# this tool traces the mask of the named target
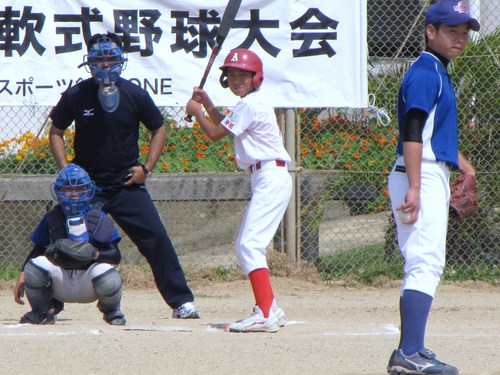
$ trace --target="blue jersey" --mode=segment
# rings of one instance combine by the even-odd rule
[[[73,162],[85,169],[93,181],[99,184],[121,184],[130,167],[138,164],[139,152],[138,142],[140,123],[144,124],[148,130],[155,130],[163,126],[163,116],[154,103],[148,92],[128,80],[120,78],[117,84],[120,96],[120,102],[118,107],[115,111],[110,113],[103,110],[98,98],[99,87],[91,77],[70,88],[62,94],[61,98],[50,114],[54,127],[64,131],[75,121],[74,151],[75,155]]]
[[[401,85],[398,96],[398,111],[399,137],[397,149],[398,155],[403,155],[404,122],[406,115],[410,109],[420,109],[429,115],[423,130],[423,150],[422,159],[429,161],[443,161],[454,168],[458,168],[458,144],[457,113],[454,87],[446,69],[438,58],[429,52],[423,52],[419,58],[413,63],[406,73]]]

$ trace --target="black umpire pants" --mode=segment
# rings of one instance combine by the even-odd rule
[[[185,303],[194,301],[194,296],[187,284],[184,273],[178,259],[177,255],[157,210],[147,190],[145,185],[134,185],[126,187],[97,187],[94,200],[102,203],[102,210],[110,215],[120,227],[128,236],[148,262],[152,270],[157,287],[166,303],[172,308],[176,308]]]

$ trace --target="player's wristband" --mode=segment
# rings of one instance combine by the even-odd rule
[[[143,163],[141,166],[143,170],[146,175],[146,176],[150,176],[152,175],[152,171],[151,173]]]

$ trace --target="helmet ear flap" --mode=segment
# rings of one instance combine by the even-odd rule
[[[263,80],[263,76],[262,71],[259,71],[255,73],[253,79],[253,86],[255,90],[258,90],[259,88],[262,84]]]
[[[221,85],[223,88],[227,88],[229,87],[227,79],[226,70],[225,68],[222,72],[221,77],[220,75],[219,81]]]

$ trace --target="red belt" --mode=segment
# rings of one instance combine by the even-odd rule
[[[255,164],[250,166],[249,170],[253,173],[254,172],[257,170],[260,170],[262,166],[261,161],[259,161]],[[285,161],[281,160],[276,160],[274,161],[277,167],[285,167],[286,165]]]

